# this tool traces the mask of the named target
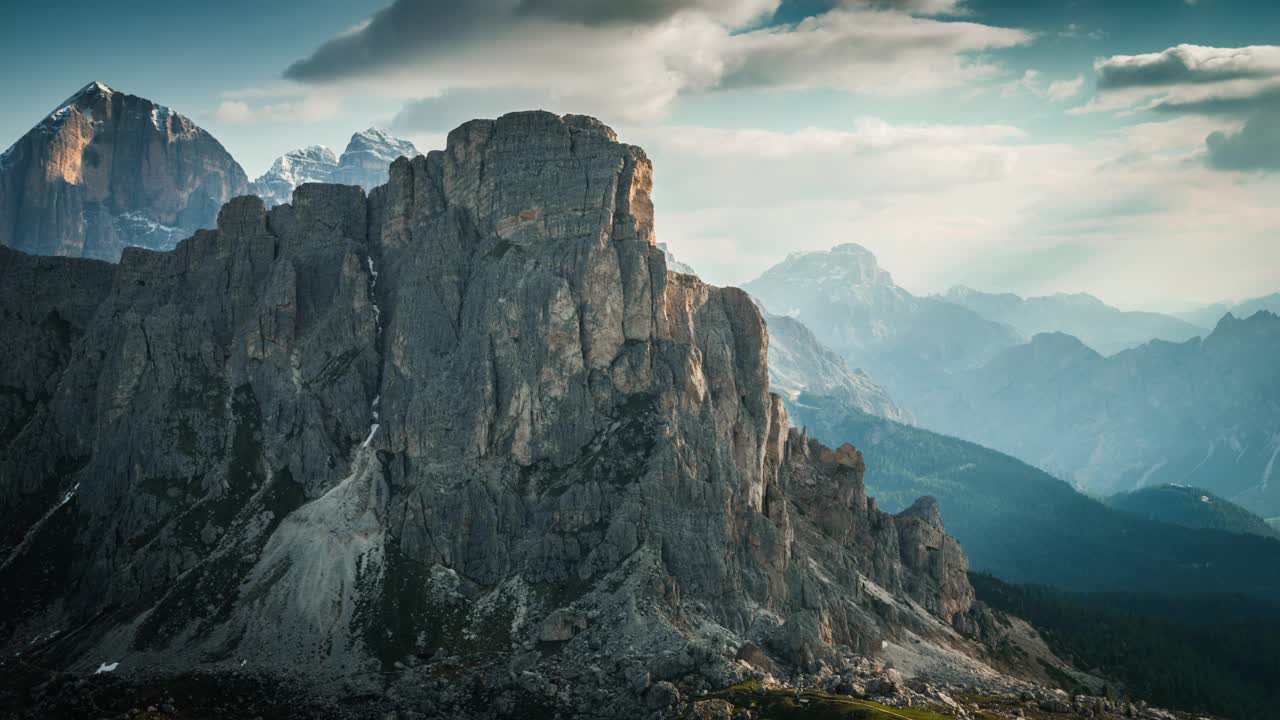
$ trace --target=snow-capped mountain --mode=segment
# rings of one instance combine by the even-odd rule
[[[34,254],[82,256],[116,261],[125,247],[133,245],[166,250],[198,229],[212,227],[222,203],[248,190],[248,181],[242,169],[217,140],[180,113],[146,99],[114,90],[101,82],[91,82],[69,97],[0,156],[0,243]]]
[[[420,153],[412,142],[392,136],[381,130],[370,128],[364,131],[353,134],[339,161],[332,182],[362,186],[367,190],[387,182],[389,165],[401,156],[412,158]]]
[[[295,188],[306,182],[329,182],[338,164],[338,159],[330,149],[321,145],[315,145],[291,151],[276,159],[271,168],[254,182],[253,190],[271,206],[288,202]]]
[[[316,145],[291,151],[274,162],[271,168],[254,182],[252,190],[272,206],[289,202],[294,189],[307,182],[323,182],[362,186],[366,191],[387,182],[389,165],[400,156],[412,157],[418,154],[416,147],[409,141],[397,138],[375,128],[353,134],[340,158],[327,147]]]

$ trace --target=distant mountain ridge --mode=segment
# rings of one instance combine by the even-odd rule
[[[963,306],[935,297],[918,297],[895,284],[889,272],[880,267],[874,255],[862,246],[848,242],[825,252],[794,253],[742,287],[762,302],[771,313],[790,316],[804,323],[822,342],[884,385],[890,396],[910,413],[947,389],[951,374],[982,365],[1001,351],[1025,341],[1015,328],[983,317]]]
[[[219,208],[232,197],[248,192],[248,180],[242,168],[217,140],[185,116],[147,99],[114,90],[101,82],[88,83],[0,155],[0,244],[38,255],[60,255],[117,260],[124,247],[132,245],[166,250],[198,229],[214,226]]]
[[[968,308],[992,321],[1008,324],[1027,337],[1049,332],[1061,332],[1075,336],[1092,348],[1107,356],[1140,345],[1155,339],[1178,342],[1206,334],[1209,329],[1175,317],[1158,313],[1120,310],[1087,293],[1063,294],[1026,298],[1010,293],[987,293],[956,285],[942,296],[946,300]]]
[[[869,415],[832,398],[804,395],[791,413],[796,423],[824,442],[852,442],[866,454],[866,483],[882,506],[892,511],[906,506],[922,493],[937,498],[946,528],[966,547],[973,569],[992,573],[1011,582],[1041,584],[1079,592],[1169,592],[1213,587],[1214,592],[1236,592],[1273,600],[1280,591],[1280,542],[1264,537],[1159,522],[1111,508],[1054,477],[1009,455],[966,441]]]
[[[1217,303],[1184,313],[1177,313],[1177,317],[1193,323],[1207,327],[1213,327],[1225,315],[1229,313],[1237,317],[1249,317],[1261,310],[1266,310],[1273,313],[1280,314],[1280,292],[1232,303]]]
[[[1203,487],[1268,518],[1280,515],[1280,376],[1274,360],[1280,356],[1280,317],[1262,310],[1245,320],[1227,314],[1209,336],[1176,343],[1157,341],[1105,358],[1073,337],[1060,334],[1038,334],[1030,343],[1006,350],[984,366],[956,376],[952,396],[913,411],[925,426],[1006,451],[1058,474],[1093,492],[1107,494],[1169,482]]]
[[[391,163],[401,156],[412,158],[420,154],[412,142],[394,137],[379,129],[370,128],[353,134],[341,156],[335,156],[331,149],[321,145],[315,145],[290,151],[276,160],[268,171],[254,181],[252,191],[263,198],[269,207],[289,202],[293,191],[304,183],[315,182],[356,185],[368,191],[387,182]]]
[[[1106,503],[1111,507],[1151,519],[1190,527],[1219,529],[1225,531],[1280,539],[1280,533],[1255,514],[1202,488],[1178,484],[1166,484],[1118,494],[1107,498]]]

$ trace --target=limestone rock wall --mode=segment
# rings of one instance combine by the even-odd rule
[[[758,640],[789,662],[811,663],[840,644],[869,652],[901,631],[950,639],[948,623],[972,603],[964,556],[927,502],[897,517],[880,512],[864,490],[862,457],[849,445],[832,451],[790,427],[781,399],[768,393],[767,336],[762,317],[746,293],[670,272],[654,243],[653,170],[647,156],[592,118],[532,112],[467,123],[450,134],[446,149],[393,164],[389,183],[366,195],[358,186],[303,185],[290,203],[268,210],[258,198],[237,198],[222,208],[216,230],[198,232],[169,253],[128,248],[113,273],[66,259],[60,272],[93,275],[106,291],[90,320],[76,300],[74,349],[44,367],[49,391],[0,454],[5,508],[29,501],[35,487],[52,507],[10,544],[0,569],[0,643],[29,645],[71,667],[87,667],[106,654],[151,667],[287,663],[310,672],[346,672],[439,653],[515,653],[535,642],[569,642],[596,631],[660,644],[674,638]],[[29,592],[37,563],[48,582]],[[11,268],[44,262],[14,254]]]

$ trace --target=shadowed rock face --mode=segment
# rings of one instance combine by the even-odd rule
[[[90,671],[106,658],[121,669],[287,664],[306,673],[350,672],[433,655],[500,656],[552,642],[555,664],[605,646],[616,659],[649,663],[690,641],[731,646],[753,639],[787,662],[811,663],[839,644],[869,652],[903,631],[958,645],[948,623],[972,603],[963,551],[944,533],[936,511],[883,514],[865,494],[863,457],[849,445],[832,451],[790,427],[781,400],[768,392],[765,323],[747,294],[670,272],[654,243],[651,162],[594,119],[533,112],[468,123],[450,133],[446,150],[393,163],[389,183],[366,195],[358,186],[302,185],[291,203],[267,211],[259,198],[238,198],[222,208],[215,231],[200,231],[170,252],[127,249],[118,268],[62,259],[59,272],[93,275],[100,306],[90,319],[73,298],[74,349],[52,361],[15,347],[22,362],[41,364],[46,388],[0,450],[5,527],[22,527],[0,550],[0,636],[8,647],[32,646],[49,662]],[[17,277],[39,272],[50,261],[12,254],[4,271]],[[5,318],[5,323],[38,326],[42,317]]]
[[[142,98],[112,90],[101,83],[91,83],[63,104],[0,156],[0,244],[30,253],[117,260],[126,245],[168,250],[197,229],[212,227],[220,207],[232,197],[246,193],[248,184],[244,171],[214,138],[181,114]]]

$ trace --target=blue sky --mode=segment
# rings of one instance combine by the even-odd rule
[[[340,149],[353,130],[383,125],[429,149],[440,146],[448,129],[467,118],[532,107],[597,115],[649,151],[656,165],[659,237],[713,282],[742,283],[789,252],[859,241],[877,253],[902,284],[919,293],[941,291],[954,282],[1027,294],[1085,290],[1124,306],[1169,308],[1280,290],[1280,156],[1274,122],[1280,108],[1280,3],[1233,0],[1037,1],[1001,0],[640,0],[622,4],[592,0],[332,0],[202,3],[132,2],[5,3],[0,24],[13,29],[1,50],[0,146],[15,140],[70,93],[93,79],[176,108],[210,130],[255,177],[284,151],[316,142]]]

